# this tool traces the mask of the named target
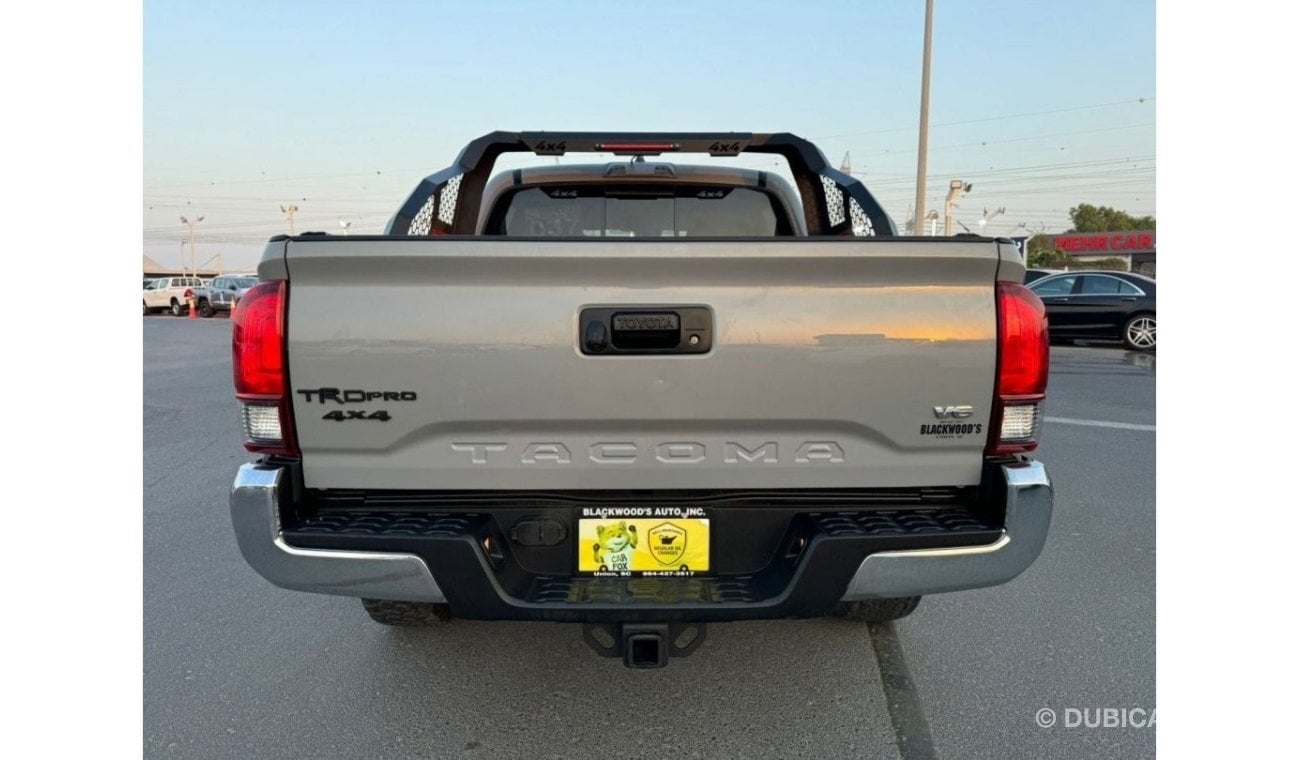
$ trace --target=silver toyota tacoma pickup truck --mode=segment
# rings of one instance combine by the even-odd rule
[[[707,622],[834,615],[867,623],[903,617],[926,595],[1007,583],[1034,562],[1048,533],[1053,495],[1044,467],[1027,456],[1036,448],[1049,367],[1043,303],[1021,284],[1025,268],[1011,240],[903,237],[862,183],[830,166],[815,145],[789,134],[494,132],[467,145],[453,166],[423,179],[380,236],[303,235],[272,238],[232,325],[234,382],[247,448],[261,457],[239,469],[229,498],[235,534],[248,564],[272,583],[290,589],[358,597],[374,620],[391,625],[431,624],[452,619],[573,621],[594,650],[640,668],[657,667],[700,646]],[[613,154],[613,162],[493,171],[506,152]],[[708,158],[754,154],[786,160],[794,185],[771,172],[717,165]],[[696,154],[695,164],[666,161],[673,154]]]

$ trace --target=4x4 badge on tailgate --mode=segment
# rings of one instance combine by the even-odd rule
[[[334,410],[327,413],[321,418],[340,422],[354,419],[367,420],[376,420],[384,422],[390,421],[391,417],[386,410],[379,410],[367,413],[365,410],[348,410],[345,412],[341,410]]]

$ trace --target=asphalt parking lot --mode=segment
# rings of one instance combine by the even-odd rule
[[[924,757],[1151,757],[1156,747],[1155,728],[1069,726],[1070,711],[1155,708],[1155,357],[1106,346],[1054,346],[1045,435],[1039,453],[1057,486],[1053,529],[1040,559],[1021,578],[998,588],[929,597],[910,618],[879,628],[828,620],[715,624],[700,651],[659,671],[631,671],[586,649],[574,625],[454,621],[443,628],[421,631],[391,630],[370,622],[356,600],[291,592],[272,587],[245,564],[233,540],[226,498],[235,469],[248,458],[240,443],[230,378],[229,319],[191,320],[160,316],[144,318],[144,744],[146,757],[492,757]],[[1050,729],[1038,725],[1045,707],[1059,718]]]

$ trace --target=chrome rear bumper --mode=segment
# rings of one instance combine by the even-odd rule
[[[230,506],[237,542],[246,561],[267,580],[286,589],[367,598],[440,603],[447,599],[423,559],[410,553],[298,548],[288,544],[281,535],[280,514],[286,471],[281,467],[252,463],[241,466],[231,492]],[[1045,543],[1051,518],[1052,488],[1045,469],[1039,462],[1028,461],[1000,468],[1005,481],[1005,529],[998,540],[981,546],[883,551],[868,555],[852,576],[841,599],[845,601],[921,595],[998,585],[1014,579],[1036,559]]]
[[[996,542],[982,546],[878,552],[865,558],[847,587],[844,597],[845,601],[923,595],[998,585],[1012,580],[1032,564],[1044,546],[1050,525],[1052,508],[1052,488],[1044,466],[1035,460],[1023,464],[1001,467],[1006,484],[1006,513],[1004,533]]]
[[[280,501],[285,470],[280,467],[250,463],[241,466],[231,492],[230,505],[235,534],[243,556],[257,572],[277,586],[295,590],[357,597],[426,602],[444,602],[445,598],[423,560],[412,554],[303,549],[288,545],[282,538],[280,524]]]

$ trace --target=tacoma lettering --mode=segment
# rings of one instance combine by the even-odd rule
[[[782,461],[780,445],[773,441],[758,443],[724,442],[720,450],[716,447],[711,448],[700,442],[674,441],[644,447],[632,442],[601,442],[575,447],[580,451],[586,448],[588,461],[597,465],[624,465],[643,461],[642,454],[653,454],[648,459],[666,465],[692,465],[704,463],[710,460],[726,464],[776,464],[782,462],[804,464],[837,464],[847,461],[842,446],[833,441],[803,441]],[[572,465],[573,444],[556,441],[528,442],[519,447],[499,442],[484,442],[462,441],[450,443],[451,450],[460,454],[469,454],[469,463],[479,465],[516,461],[524,465]]]
[[[748,449],[739,443],[728,442],[725,446],[724,462],[729,464],[744,461],[749,462],[778,463],[778,445],[774,442],[765,443],[752,450]]]

